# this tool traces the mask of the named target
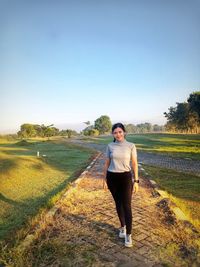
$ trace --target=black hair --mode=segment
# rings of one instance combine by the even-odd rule
[[[123,124],[119,122],[120,123],[115,123],[112,127],[112,134],[114,130],[119,127],[120,128],[126,133],[126,130]],[[114,138],[113,142],[114,142],[117,140]]]

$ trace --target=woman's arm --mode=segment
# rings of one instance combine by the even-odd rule
[[[138,165],[137,158],[135,155],[132,159],[132,165],[134,173],[134,179],[137,180],[138,180]]]
[[[138,176],[138,166],[137,157],[136,155],[132,157],[132,165],[134,173],[134,180],[138,180],[139,179]],[[134,183],[133,188],[133,193],[137,193],[138,191],[138,183]]]
[[[110,158],[106,158],[104,166],[103,179],[103,189],[107,189],[107,183],[106,178],[107,170],[110,164]]]
[[[106,158],[104,166],[104,179],[106,179],[106,176],[107,170],[110,164],[110,158]]]

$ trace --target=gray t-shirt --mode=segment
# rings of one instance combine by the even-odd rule
[[[137,152],[135,144],[127,141],[125,138],[124,140],[120,142],[116,140],[115,142],[112,142],[108,144],[106,150],[106,155],[108,159],[109,157],[111,161],[109,167],[108,166],[108,171],[113,172],[121,172],[130,171],[131,169],[130,162],[133,156],[137,158]]]

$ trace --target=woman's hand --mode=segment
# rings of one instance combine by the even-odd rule
[[[103,189],[105,189],[105,190],[109,188],[107,186],[107,182],[106,178],[103,178]]]
[[[137,193],[139,188],[138,183],[135,183],[134,181],[133,189],[133,193]]]

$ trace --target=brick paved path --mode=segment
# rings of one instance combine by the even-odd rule
[[[160,197],[153,196],[151,187],[148,185],[148,181],[140,176],[140,183],[138,193],[132,195],[133,221],[132,234],[134,244],[132,248],[125,248],[123,240],[118,237],[118,230],[119,224],[113,200],[109,191],[102,189],[102,173],[105,156],[103,152],[96,162],[77,186],[71,189],[68,194],[57,203],[58,210],[53,219],[49,220],[45,226],[44,230],[27,255],[29,259],[33,258],[35,266],[100,266],[143,267],[152,266],[156,267],[163,266],[191,266],[195,267],[197,262],[196,256],[197,252],[193,243],[196,239],[196,233],[190,232],[186,232],[184,226],[177,222],[167,209],[163,209],[160,201]]]
[[[138,151],[138,161],[149,165],[158,166],[166,168],[172,169],[183,172],[193,173],[200,176],[200,162],[199,160],[195,160],[180,158],[176,158],[165,155],[154,153],[150,153],[142,152]],[[106,146],[107,145],[100,144],[88,143],[78,140],[72,140],[75,142],[88,147],[94,148],[100,151],[104,151]]]

